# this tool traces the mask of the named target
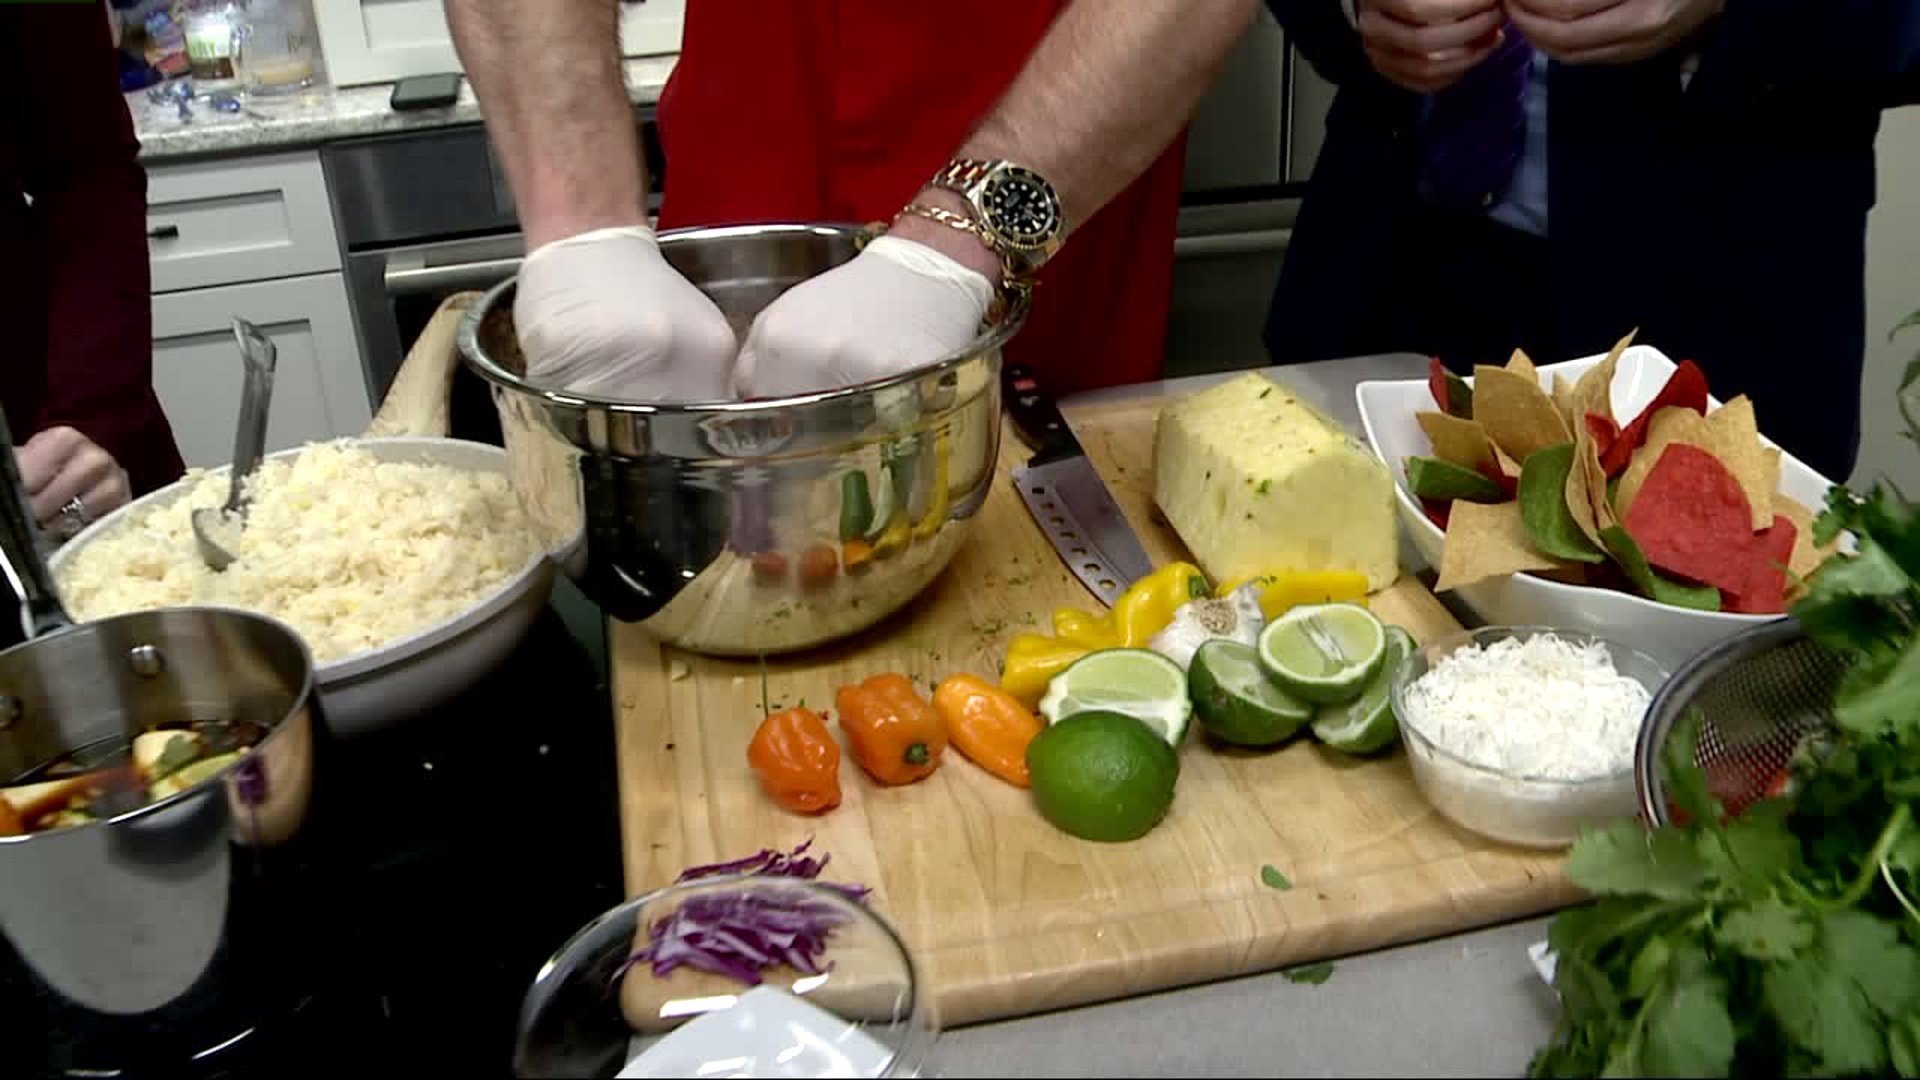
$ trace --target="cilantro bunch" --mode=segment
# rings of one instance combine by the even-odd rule
[[[1558,1029],[1529,1067],[1533,1076],[1920,1075],[1920,729],[1920,511],[1884,481],[1866,496],[1835,487],[1814,531],[1818,544],[1851,532],[1857,550],[1826,562],[1792,612],[1810,638],[1850,663],[1832,702],[1832,728],[1797,755],[1790,789],[1727,821],[1692,753],[1697,716],[1678,726],[1661,757],[1669,794],[1687,823],[1648,831],[1631,819],[1581,837],[1569,855],[1565,871],[1597,900],[1557,916],[1549,933],[1563,1009]],[[1920,443],[1920,429],[1902,401],[1909,437]],[[1903,378],[1902,392],[1920,379],[1918,358]]]

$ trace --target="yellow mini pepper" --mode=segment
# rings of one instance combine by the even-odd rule
[[[1244,575],[1222,582],[1215,591],[1217,596],[1224,598],[1249,581],[1257,579],[1262,582],[1260,604],[1264,617],[1270,620],[1297,606],[1308,604],[1347,602],[1365,605],[1368,594],[1366,575],[1355,571],[1282,571],[1257,575]]]
[[[1052,678],[1086,653],[1109,648],[1141,647],[1170,623],[1176,610],[1197,595],[1205,595],[1205,579],[1198,567],[1183,562],[1169,564],[1132,584],[1108,612],[1098,615],[1076,608],[1060,608],[1053,613],[1053,637],[1032,633],[1016,635],[1009,643],[1000,683],[1002,689],[1030,706],[1037,702]]]

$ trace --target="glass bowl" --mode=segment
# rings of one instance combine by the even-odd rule
[[[910,954],[893,928],[865,904],[826,883],[798,878],[735,874],[675,884],[633,899],[601,915],[575,933],[541,969],[523,1000],[514,1059],[515,1075],[525,1077],[700,1076],[704,1077],[909,1076],[918,1074],[934,1041],[935,1030]],[[764,982],[753,988],[736,979],[681,966],[662,978],[647,961],[628,962],[653,927],[686,906],[744,899],[789,910],[800,905],[831,926],[816,975],[782,965],[762,972]]]
[[[1417,649],[1397,668],[1391,686],[1392,703],[1417,787],[1440,814],[1462,827],[1506,844],[1537,849],[1559,849],[1570,845],[1583,829],[1637,814],[1638,800],[1631,749],[1636,739],[1626,739],[1626,752],[1617,767],[1569,778],[1528,775],[1468,759],[1458,747],[1445,747],[1435,740],[1433,726],[1409,701],[1410,688],[1444,658],[1458,649],[1510,639],[1528,640],[1546,634],[1576,644],[1597,643],[1606,649],[1616,670],[1644,686],[1650,699],[1658,692],[1669,674],[1657,661],[1620,643],[1593,634],[1539,626],[1490,626],[1449,636]],[[1511,722],[1521,725],[1532,721],[1525,706],[1517,706]],[[1634,737],[1644,721],[1644,711],[1632,722]]]

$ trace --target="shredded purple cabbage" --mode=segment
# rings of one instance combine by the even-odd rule
[[[655,977],[663,977],[683,966],[735,979],[752,987],[762,983],[761,971],[782,963],[811,976],[831,969],[819,961],[835,928],[849,922],[849,917],[831,904],[771,889],[755,889],[749,882],[736,889],[694,896],[682,902],[674,912],[649,926],[649,942],[633,953],[612,976],[615,984],[636,964],[650,962]],[[816,879],[831,856],[808,857],[811,838],[786,854],[767,849],[742,859],[690,868],[677,877],[676,884],[729,874]],[[855,902],[864,902],[871,890],[859,885],[820,882]]]

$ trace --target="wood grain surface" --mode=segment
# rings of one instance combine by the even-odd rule
[[[998,780],[951,751],[932,778],[908,788],[878,788],[847,757],[842,766],[843,805],[817,820],[791,816],[763,796],[745,762],[745,748],[762,714],[762,664],[691,656],[661,646],[632,626],[614,623],[611,641],[627,888],[631,896],[668,883],[685,867],[806,841],[833,858],[827,877],[873,886],[872,903],[909,943],[943,1027],[1015,1016],[1324,959],[1540,913],[1578,900],[1554,856],[1502,847],[1452,826],[1430,809],[1416,789],[1402,752],[1363,762],[1321,748],[1306,736],[1278,752],[1225,751],[1196,736],[1185,745],[1175,804],[1167,819],[1144,839],[1120,846],[1083,842],[1054,830],[1033,810],[1029,793]],[[999,482],[952,566],[909,609],[854,640],[763,666],[767,696],[774,707],[803,703],[828,710],[836,687],[880,671],[903,671],[923,686],[960,670],[996,677],[1005,640],[1015,631],[1046,628],[1054,606],[1098,604],[1066,571],[1003,476],[1026,453],[1009,429],[1003,440]],[[1156,561],[1186,558],[1178,539],[1151,511],[1151,445],[1159,399],[1141,399],[1069,410],[1073,426]],[[1372,599],[1373,610],[1425,641],[1459,626],[1419,581],[1405,577]],[[1284,872],[1293,888],[1279,891],[1260,881],[1266,864]]]

